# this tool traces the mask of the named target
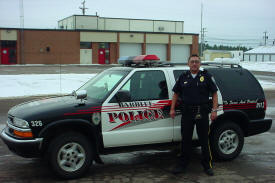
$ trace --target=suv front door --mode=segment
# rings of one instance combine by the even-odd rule
[[[145,71],[136,71],[131,76],[109,101],[107,100],[102,107],[102,128],[104,147],[112,147],[147,144],[158,143],[171,142],[173,137],[173,122],[169,115],[170,105],[170,101],[168,95],[168,91],[165,73],[161,70],[147,70]]]

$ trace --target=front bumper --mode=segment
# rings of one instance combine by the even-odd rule
[[[249,122],[246,136],[250,136],[266,132],[267,131],[271,128],[272,123],[272,119],[263,119],[259,120],[252,120]]]
[[[30,139],[26,140],[21,139],[17,139],[13,137],[12,137],[6,133],[7,129],[7,127],[1,132],[0,136],[1,138],[11,151],[20,156],[28,158],[41,156],[39,155],[41,154],[40,150],[42,146],[43,138]]]

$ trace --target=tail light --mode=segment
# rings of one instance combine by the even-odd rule
[[[267,102],[265,98],[264,103],[264,109],[266,112],[267,106]]]

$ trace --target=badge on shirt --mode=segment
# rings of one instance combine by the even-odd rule
[[[204,76],[201,76],[200,79],[201,82],[205,81],[204,80]]]

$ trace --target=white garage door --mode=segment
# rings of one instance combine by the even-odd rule
[[[120,57],[123,56],[134,56],[141,55],[142,53],[142,48],[141,44],[135,43],[120,43]]]
[[[251,61],[249,59],[249,55],[244,55],[244,61]]]
[[[250,57],[250,61],[256,61],[256,55],[252,55],[251,53]]]
[[[171,45],[171,62],[176,62],[187,63],[188,59],[190,55],[190,46],[188,45]]]
[[[263,60],[263,55],[257,55],[257,62],[262,62]]]
[[[166,61],[167,59],[167,45],[165,44],[146,44],[146,54],[148,55],[152,54],[157,55],[160,59],[162,61]]]
[[[80,49],[80,64],[92,64],[92,49]]]
[[[265,54],[264,57],[264,61],[270,61],[270,55]]]

